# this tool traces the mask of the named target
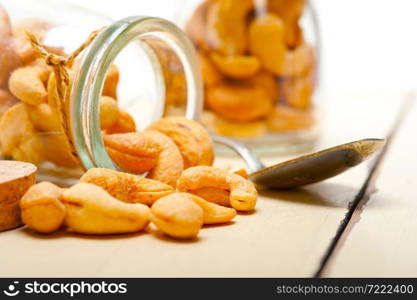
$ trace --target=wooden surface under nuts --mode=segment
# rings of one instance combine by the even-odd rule
[[[417,150],[415,139],[417,106],[415,105],[394,139],[390,140],[388,150],[380,164],[379,172],[372,173],[370,167],[375,166],[375,161],[371,161],[327,181],[294,191],[282,191],[260,190],[259,204],[254,214],[237,215],[234,221],[239,226],[204,226],[197,240],[191,242],[175,241],[162,236],[152,225],[149,230],[152,234],[137,234],[101,237],[95,236],[83,236],[61,232],[48,236],[35,234],[23,227],[0,233],[1,252],[0,259],[0,276],[16,277],[20,276],[83,277],[89,276],[128,277],[170,276],[177,277],[203,276],[215,277],[230,276],[247,277],[299,277],[312,276],[322,269],[321,276],[396,276],[417,277],[417,262],[414,255],[417,251],[416,198],[415,154]],[[396,119],[404,102],[404,94],[347,94],[339,93],[327,100],[322,137],[316,150],[367,137],[386,138],[397,123]],[[219,158],[215,165],[235,168],[244,165],[239,158]],[[263,159],[266,164],[284,161],[290,157],[271,157]],[[372,181],[377,185],[378,191],[366,185],[369,176],[376,176]],[[367,206],[351,206],[353,202],[359,200],[366,203],[368,198]],[[335,240],[337,248],[331,248],[329,259],[323,260]],[[334,240],[338,231],[342,231],[343,235]],[[360,197],[359,191],[365,190],[365,197]]]

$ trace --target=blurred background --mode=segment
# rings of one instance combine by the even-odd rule
[[[12,91],[9,77],[19,63],[11,64],[14,53],[23,61],[30,62],[32,49],[22,29],[36,30],[45,46],[63,48],[68,54],[83,42],[91,31],[123,18],[136,15],[161,17],[172,21],[184,29],[196,47],[204,82],[204,108],[200,120],[211,133],[234,138],[265,155],[292,154],[311,150],[321,136],[328,138],[322,144],[327,145],[340,143],[369,136],[380,137],[375,131],[365,132],[364,118],[378,117],[377,130],[384,123],[389,124],[382,111],[393,115],[392,105],[401,103],[405,93],[417,87],[417,42],[411,31],[417,27],[415,15],[417,4],[416,0],[310,0],[316,11],[321,35],[320,59],[316,65],[316,32],[311,12],[307,8],[305,0],[254,1],[146,0],[0,0],[10,10],[13,23],[13,38],[3,40],[8,45],[10,61],[7,55],[0,56],[0,67],[4,67],[3,81],[8,83],[3,92],[4,113],[23,97]],[[109,95],[122,110],[128,111],[141,130],[160,117],[185,114],[188,99],[196,99],[191,88],[196,85],[188,85],[184,71],[192,69],[183,65],[180,58],[163,39],[150,39],[141,43],[131,43],[115,61],[114,84]],[[43,22],[23,23],[27,17],[41,18]],[[146,49],[152,49],[154,57],[148,60]],[[320,70],[319,89],[316,84],[317,66]],[[334,124],[341,124],[342,129],[334,130]],[[352,124],[357,124],[358,132],[352,131]],[[163,80],[165,89],[157,84]]]
[[[314,0],[313,2],[317,9],[320,20],[323,38],[323,83],[326,93],[349,91],[377,92],[398,92],[417,87],[417,40],[414,36],[414,30],[417,26],[417,0]],[[181,7],[176,7],[180,1],[160,0],[116,0],[66,0],[70,2],[87,7],[116,19],[135,14],[144,15],[156,15],[170,19],[175,18],[173,12],[181,13]]]

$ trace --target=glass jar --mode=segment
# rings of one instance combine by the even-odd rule
[[[289,153],[308,150],[318,137],[318,104],[319,32],[317,17],[311,3],[305,0],[188,0],[178,1],[178,10],[174,17],[190,38],[198,50],[205,89],[203,121],[213,133],[234,138],[244,143],[260,153]]]
[[[123,133],[145,128],[154,121],[168,115],[184,115],[191,119],[198,119],[202,106],[202,83],[198,70],[196,53],[191,43],[179,28],[164,19],[148,17],[131,17],[115,22],[105,17],[79,7],[55,1],[40,0],[20,0],[16,1],[0,1],[0,142],[3,158],[33,162],[43,170],[56,172],[57,168],[75,169],[97,167],[119,169],[107,152],[102,140],[102,133]]]

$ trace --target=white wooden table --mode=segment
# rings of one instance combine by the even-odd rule
[[[173,241],[160,235],[151,227],[148,233],[131,235],[104,237],[89,237],[70,234],[63,232],[48,236],[36,235],[23,228],[0,233],[0,276],[21,277],[39,276],[80,277],[88,276],[133,277],[222,277],[226,276],[247,277],[373,276],[417,276],[417,139],[417,105],[404,109],[406,94],[352,94],[348,95],[337,95],[337,101],[328,96],[325,121],[323,125],[323,137],[317,146],[318,149],[357,139],[370,137],[383,138],[389,137],[387,150],[385,154],[328,181],[295,191],[260,191],[260,201],[255,213],[237,216],[234,224],[204,228],[197,241],[189,242]],[[220,165],[243,164],[238,158],[221,158],[215,164]],[[281,161],[284,157],[269,157],[264,160],[269,163]]]

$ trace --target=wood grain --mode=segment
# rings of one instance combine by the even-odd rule
[[[417,184],[416,168],[417,164],[417,143],[415,137],[417,130],[417,106],[413,102],[403,123],[393,141],[380,168],[376,184],[377,191],[362,203],[362,207],[357,210],[353,227],[349,236],[340,250],[328,272],[328,276],[345,277],[357,276],[364,277],[417,277],[417,262],[415,258],[417,251],[417,192],[416,188]]]

